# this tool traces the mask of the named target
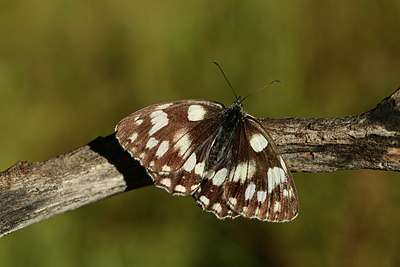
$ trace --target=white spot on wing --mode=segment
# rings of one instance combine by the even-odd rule
[[[232,181],[233,181],[234,175],[235,175],[235,171],[231,170],[229,174],[229,180]]]
[[[257,194],[257,200],[260,202],[264,202],[266,198],[267,194],[267,192],[265,191],[258,191]]]
[[[286,182],[286,177],[285,173],[283,169],[278,167],[273,167],[275,168],[269,168],[267,172],[268,180],[268,192],[270,193],[280,184]]]
[[[228,171],[226,168],[222,168],[216,173],[212,180],[213,184],[217,186],[222,185],[226,179]]]
[[[189,121],[199,121],[204,119],[204,114],[205,116],[206,111],[202,106],[198,105],[191,105],[188,110],[188,117]]]
[[[201,202],[206,206],[210,205],[209,204],[209,199],[203,195],[204,196],[202,196],[199,198],[200,202]]]
[[[249,161],[249,163],[247,173],[247,179],[249,179],[253,177],[256,171],[256,162],[253,160]]]
[[[167,113],[161,110],[157,110],[152,113],[151,113],[150,117],[152,118],[151,121],[153,125],[149,132],[150,137],[151,136],[156,132],[167,125],[169,121],[167,117]]]
[[[146,145],[147,150],[148,149],[151,149],[156,146],[159,142],[158,140],[152,137],[148,140],[148,141]]]
[[[139,134],[135,132],[135,134],[134,132],[130,138],[129,138],[131,142],[133,142],[137,139],[138,135]]]
[[[229,198],[229,203],[233,205],[234,207],[237,203],[237,199],[232,197]]]
[[[188,172],[192,171],[194,168],[196,164],[196,157],[195,153],[192,153],[192,154],[187,160],[183,166],[183,169]]]
[[[179,130],[177,130],[177,131],[174,135],[173,139],[174,143],[178,142],[186,133],[187,131],[183,128]]]
[[[158,148],[156,152],[156,156],[159,158],[163,156],[168,150],[169,146],[169,141],[163,141]]]
[[[168,104],[163,104],[158,106],[157,109],[161,110],[166,108],[172,105],[172,103],[166,103]]]
[[[139,120],[137,120],[136,123],[137,125],[141,125],[143,122],[143,120],[141,119]]]
[[[288,197],[288,190],[286,189],[283,190],[283,195],[284,197]]]
[[[170,187],[171,183],[171,179],[169,178],[165,178],[161,180],[160,183],[160,184],[164,185],[168,187]]]
[[[241,162],[243,163],[239,163],[236,167],[233,179],[233,182],[235,182],[239,181],[243,183],[246,179],[247,169],[247,162]]]
[[[248,162],[243,162],[238,164],[234,172],[231,172],[230,177],[233,181],[234,182],[241,181],[239,182],[244,183],[246,179],[249,179],[253,177],[256,172],[256,164],[254,160],[252,160]],[[233,180],[232,177],[231,177],[233,174]]]
[[[166,172],[170,172],[171,170],[171,168],[169,166],[165,165],[162,167],[162,171]]]
[[[213,204],[212,209],[216,211],[217,213],[221,212],[222,208],[220,203],[214,203],[214,206]]]
[[[257,152],[261,152],[268,144],[268,142],[263,135],[256,133],[258,134],[253,134],[250,139],[250,144],[254,151]]]
[[[185,193],[186,192],[186,188],[184,186],[180,185],[176,185],[174,190],[181,193]]]
[[[255,192],[255,189],[256,187],[254,183],[250,183],[247,187],[245,193],[245,200],[248,200],[252,198]]]
[[[197,164],[196,163],[195,169],[195,173],[198,175],[202,175],[204,170],[205,164],[206,163],[202,162]]]
[[[274,204],[273,211],[274,212],[280,211],[281,207],[281,206],[280,202],[277,202]]]
[[[179,149],[179,153],[182,157],[184,155],[186,151],[190,148],[191,143],[189,138],[188,135],[183,135],[175,145],[176,148]]]
[[[191,191],[197,190],[196,189],[200,186],[196,184],[197,185],[192,185],[191,187]]]
[[[150,115],[150,116],[152,119],[160,116],[165,116],[167,115],[164,111],[160,110],[155,110],[157,111],[153,111]]]

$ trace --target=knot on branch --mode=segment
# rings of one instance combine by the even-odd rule
[[[369,121],[383,125],[387,130],[392,131],[400,131],[400,87],[390,96],[384,99],[373,109],[363,114]]]

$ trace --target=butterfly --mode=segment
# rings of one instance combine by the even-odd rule
[[[192,196],[204,210],[212,212],[220,219],[229,217],[234,218],[240,216],[273,222],[284,222],[293,220],[298,215],[298,202],[296,190],[292,176],[285,162],[267,131],[256,118],[243,111],[243,100],[235,94],[236,100],[228,109],[222,104],[214,101],[191,99],[153,105],[137,111],[121,120],[116,127],[116,137],[123,148],[144,166],[156,185],[175,195]],[[230,85],[220,66],[216,63],[219,68]]]

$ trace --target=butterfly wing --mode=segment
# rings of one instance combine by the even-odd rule
[[[219,219],[223,219],[231,217],[234,218],[240,215],[229,206],[225,198],[224,193],[224,185],[227,179],[228,175],[228,171],[234,163],[231,156],[232,151],[228,149],[229,153],[221,163],[216,167],[215,171],[209,171],[204,173],[203,180],[199,189],[193,197],[194,197],[197,203],[201,206],[203,210],[214,213]]]
[[[123,147],[145,167],[157,186],[165,189],[171,193],[181,195],[193,195],[197,202],[204,210],[213,212],[219,218],[242,216],[276,222],[290,221],[296,217],[298,212],[297,195],[292,177],[270,136],[256,119],[246,114],[238,126],[233,139],[226,151],[228,151],[223,160],[211,171],[204,170],[206,162],[220,126],[225,119],[226,111],[225,107],[217,102],[201,100],[185,100],[181,101],[154,105],[140,110],[123,119],[116,127],[116,136]]]
[[[206,158],[224,114],[225,107],[218,102],[202,100],[186,100],[149,106],[136,112],[121,120],[116,127],[116,136],[123,148],[127,151],[145,167],[157,186],[165,189],[171,193],[181,195],[189,195],[194,193],[198,188],[201,182]]]
[[[212,212],[219,218],[234,217],[240,215],[250,218],[257,218],[264,221],[283,222],[292,220],[296,217],[298,212],[297,195],[293,179],[283,159],[279,153],[272,139],[259,122],[247,114],[236,130],[235,134],[225,159],[210,173],[205,173],[201,187],[194,196],[198,203],[204,210]]]
[[[246,115],[243,121],[238,128],[237,132],[232,144],[232,150],[230,170],[225,184],[224,197],[231,209],[246,217],[275,222],[283,222],[292,220],[298,215],[298,206],[297,195],[293,179],[283,159],[279,153],[272,139],[260,123],[253,117]]]

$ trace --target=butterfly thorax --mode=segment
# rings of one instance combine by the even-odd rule
[[[241,101],[237,100],[227,109],[225,110],[224,119],[218,130],[218,132],[210,150],[208,158],[206,164],[205,170],[210,171],[215,169],[219,164],[226,156],[228,152],[238,126],[240,121],[243,119],[243,107]]]

